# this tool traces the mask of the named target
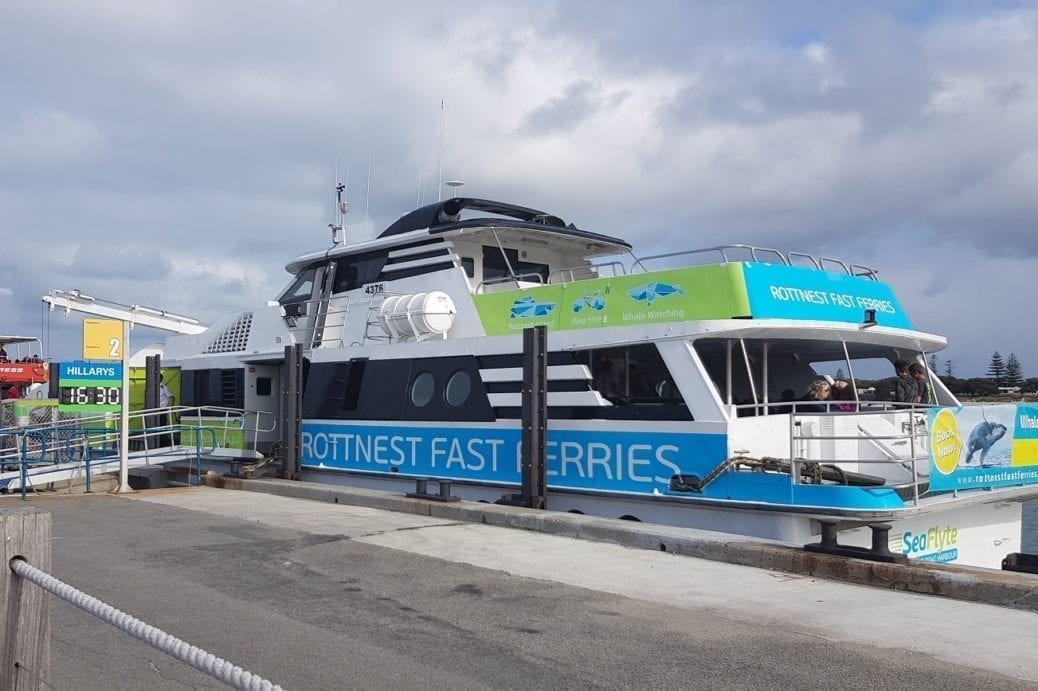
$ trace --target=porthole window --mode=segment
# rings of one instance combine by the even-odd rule
[[[428,372],[422,372],[413,379],[410,395],[413,406],[421,408],[428,404],[432,399],[434,393],[435,383],[433,375]]]
[[[445,399],[449,406],[454,407],[460,407],[467,401],[471,392],[472,385],[470,376],[465,370],[458,370],[451,375],[447,383],[445,391]]]

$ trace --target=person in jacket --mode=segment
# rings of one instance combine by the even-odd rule
[[[919,398],[919,386],[916,381],[909,373],[909,362],[900,359],[894,362],[896,377],[893,389],[893,401],[900,403],[908,403],[913,404],[918,402]]]

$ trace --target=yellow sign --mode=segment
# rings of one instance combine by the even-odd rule
[[[83,355],[85,360],[123,360],[124,356],[123,329],[123,322],[119,320],[109,320],[85,319],[83,323]]]
[[[963,446],[957,420],[953,412],[948,409],[941,409],[936,413],[931,424],[930,441],[930,449],[935,465],[939,472],[948,475],[954,472],[958,466],[959,460]]]

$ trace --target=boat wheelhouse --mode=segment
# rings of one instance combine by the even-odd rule
[[[202,332],[168,337],[162,363],[182,368],[181,401],[188,406],[229,406],[279,414],[286,345],[304,347],[301,458],[304,479],[402,491],[417,478],[449,479],[464,498],[491,502],[520,484],[522,330],[537,325],[547,326],[548,508],[729,532],[806,543],[819,533],[819,519],[838,522],[841,543],[869,545],[869,523],[892,522],[891,549],[918,558],[993,566],[1020,544],[1021,500],[1037,496],[1038,471],[1027,478],[1009,471],[1021,465],[1007,453],[994,482],[959,479],[971,470],[954,416],[964,410],[934,372],[927,372],[929,405],[878,401],[854,385],[858,379],[891,376],[897,359],[926,365],[926,356],[945,347],[945,338],[916,330],[892,291],[872,268],[795,252],[736,245],[637,258],[625,240],[582,230],[552,214],[498,202],[468,198],[448,200],[409,212],[374,239],[305,254],[287,263],[293,278],[275,302],[227,315]],[[845,374],[852,395],[831,405],[797,401],[814,381]]]

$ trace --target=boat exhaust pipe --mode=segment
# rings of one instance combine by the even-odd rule
[[[456,222],[460,220],[460,213],[463,207],[460,201],[456,199],[450,199],[443,203],[438,215],[437,219],[439,223],[443,224]]]

